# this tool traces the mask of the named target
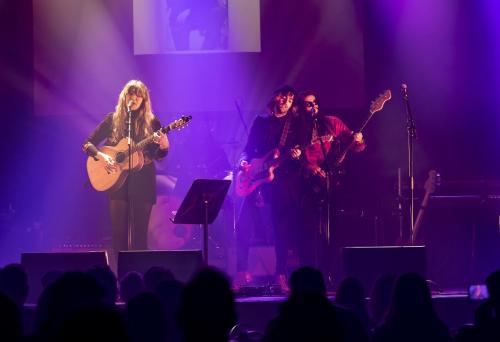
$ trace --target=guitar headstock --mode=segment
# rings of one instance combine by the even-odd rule
[[[177,119],[175,120],[168,125],[162,128],[162,132],[167,133],[172,130],[178,130],[184,128],[191,121],[192,117],[191,115],[184,115]]]
[[[436,188],[436,187],[440,185],[440,175],[437,171],[433,170],[429,170],[428,177],[424,185],[425,192],[431,194],[435,192]]]
[[[381,110],[382,110],[385,104],[388,100],[390,100],[392,95],[390,90],[388,89],[381,94],[373,101],[372,102],[370,106],[370,113],[372,114]]]

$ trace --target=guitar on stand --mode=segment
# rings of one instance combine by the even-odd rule
[[[103,146],[99,150],[110,156],[116,162],[117,168],[115,172],[108,172],[106,168],[106,162],[103,158],[91,157],[87,158],[87,171],[90,182],[95,190],[100,191],[115,190],[121,187],[128,176],[128,172],[132,172],[140,170],[144,165],[144,157],[142,151],[147,145],[153,142],[155,134],[152,135],[131,146],[131,161],[129,170],[128,145],[126,138],[120,140],[116,146]],[[184,128],[192,118],[191,116],[184,116],[172,122],[168,125],[163,127],[155,133],[164,133],[166,134],[173,130],[178,130]]]
[[[440,174],[434,170],[429,170],[428,177],[424,185],[425,193],[422,200],[420,208],[417,215],[413,229],[411,233],[411,244],[414,245],[418,236],[419,231],[423,220],[424,214],[429,202],[430,195],[434,193],[436,189],[436,187],[440,185]]]

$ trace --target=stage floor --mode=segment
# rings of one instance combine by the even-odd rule
[[[473,323],[474,319],[474,312],[481,301],[478,301],[469,299],[466,292],[462,290],[447,290],[447,291],[433,294],[433,300],[434,306],[439,316],[448,326],[452,332],[467,323]],[[270,320],[278,315],[281,302],[286,300],[286,296],[255,296],[251,297],[238,297],[236,298],[239,321],[242,325],[249,329],[261,332],[264,332],[267,324]],[[328,296],[332,302],[335,302],[335,296],[333,292]]]

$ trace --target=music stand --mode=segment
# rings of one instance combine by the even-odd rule
[[[216,219],[229,188],[231,180],[203,179],[195,179],[188,192],[172,220],[173,223],[180,224],[198,224],[203,225],[203,234],[204,250],[203,257],[205,265],[208,265],[208,225],[212,223]]]

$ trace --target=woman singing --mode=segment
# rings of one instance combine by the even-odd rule
[[[130,124],[132,145],[154,134],[152,142],[146,145],[142,151],[144,158],[144,164],[141,169],[130,172],[124,170],[128,174],[123,184],[116,189],[110,190],[109,195],[109,207],[112,226],[113,248],[113,260],[112,265],[116,266],[119,251],[131,249],[136,250],[145,250],[148,246],[147,242],[148,226],[152,205],[156,203],[156,169],[153,160],[161,160],[168,154],[169,142],[166,134],[157,132],[161,127],[160,121],[152,112],[149,92],[145,84],[137,80],[131,80],[124,87],[121,92],[114,112],[109,113],[85,141],[82,148],[86,154],[97,159],[103,159],[106,171],[110,173],[119,172],[119,166],[112,156],[99,150],[96,146],[104,141],[106,146],[115,146],[124,139],[128,141],[128,117],[132,118]],[[129,217],[130,217],[130,238],[128,233]],[[130,203],[130,215],[128,215],[129,205]]]

